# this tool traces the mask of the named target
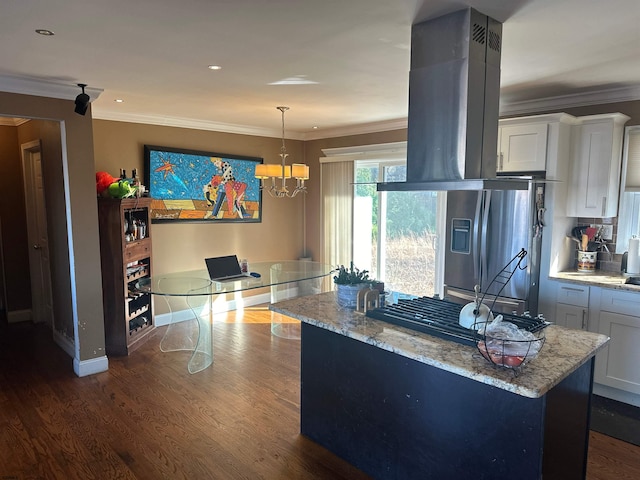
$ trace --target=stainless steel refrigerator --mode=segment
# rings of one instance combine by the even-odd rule
[[[529,312],[533,315],[537,315],[541,236],[544,223],[544,184],[532,181],[528,190],[451,191],[447,193],[447,226],[444,270],[445,298],[456,303],[467,304],[475,299],[474,286],[480,285],[480,295],[493,312],[519,313]],[[519,267],[517,259],[508,264],[523,248],[527,252]]]

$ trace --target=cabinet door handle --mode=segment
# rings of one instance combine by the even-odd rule
[[[606,211],[607,196],[603,196],[602,207],[602,217],[605,217]]]
[[[584,308],[582,311],[582,330],[586,330],[586,311]]]
[[[571,291],[573,291],[583,293],[585,290],[581,288],[563,287],[565,286],[561,287],[562,290]]]
[[[504,156],[502,152],[501,152],[499,156],[499,171],[503,171],[504,168],[503,163]]]

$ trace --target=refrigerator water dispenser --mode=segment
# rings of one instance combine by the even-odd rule
[[[451,251],[455,253],[470,254],[471,250],[471,219],[466,219],[454,218],[451,223],[452,227],[451,242]]]

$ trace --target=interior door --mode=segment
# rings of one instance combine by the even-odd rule
[[[52,326],[53,314],[50,267],[44,187],[42,172],[40,141],[34,141],[21,146],[26,201],[29,250],[29,267],[31,280],[32,300],[32,320],[36,323],[46,323]]]
[[[0,324],[6,324],[7,320],[7,307],[6,286],[6,282],[4,266],[4,257],[2,237],[2,219],[0,216]]]

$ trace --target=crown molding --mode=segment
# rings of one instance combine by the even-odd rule
[[[319,130],[315,130],[311,132],[307,132],[304,136],[305,141],[356,135],[365,134],[376,133],[395,130],[406,129],[408,124],[406,118],[389,120],[360,124]]]
[[[92,115],[93,119],[145,124],[163,126],[194,129],[236,134],[267,137],[281,137],[281,132],[276,129],[206,121],[180,117],[170,117],[154,115],[137,114],[119,113],[107,111],[102,111],[97,107],[92,108]],[[296,140],[304,140],[304,134],[293,132],[288,132],[285,138]]]
[[[357,155],[364,155],[366,156],[372,153],[379,153],[383,154],[392,153],[402,153],[406,154],[407,144],[406,140],[399,142],[393,142],[381,144],[375,144],[344,147],[338,147],[321,149],[325,156]]]
[[[508,102],[509,101],[501,102],[500,109],[500,115],[516,115],[533,113],[543,111],[559,110],[570,108],[587,106],[640,100],[640,86],[630,86],[617,88],[597,90],[587,92],[529,100]]]
[[[125,122],[204,130],[246,135],[280,138],[281,132],[275,129],[197,120],[179,117],[171,117],[152,115],[122,113],[118,112],[102,111],[98,107],[94,107],[92,111],[93,119]],[[288,131],[285,138],[289,139],[305,141],[337,137],[403,129],[407,127],[407,118],[332,128],[303,133]]]
[[[35,78],[0,75],[0,91],[21,94],[38,96],[70,100],[74,100],[80,92],[77,84],[50,81]],[[103,91],[103,89],[86,86],[84,91],[91,97],[92,101],[96,100]]]

